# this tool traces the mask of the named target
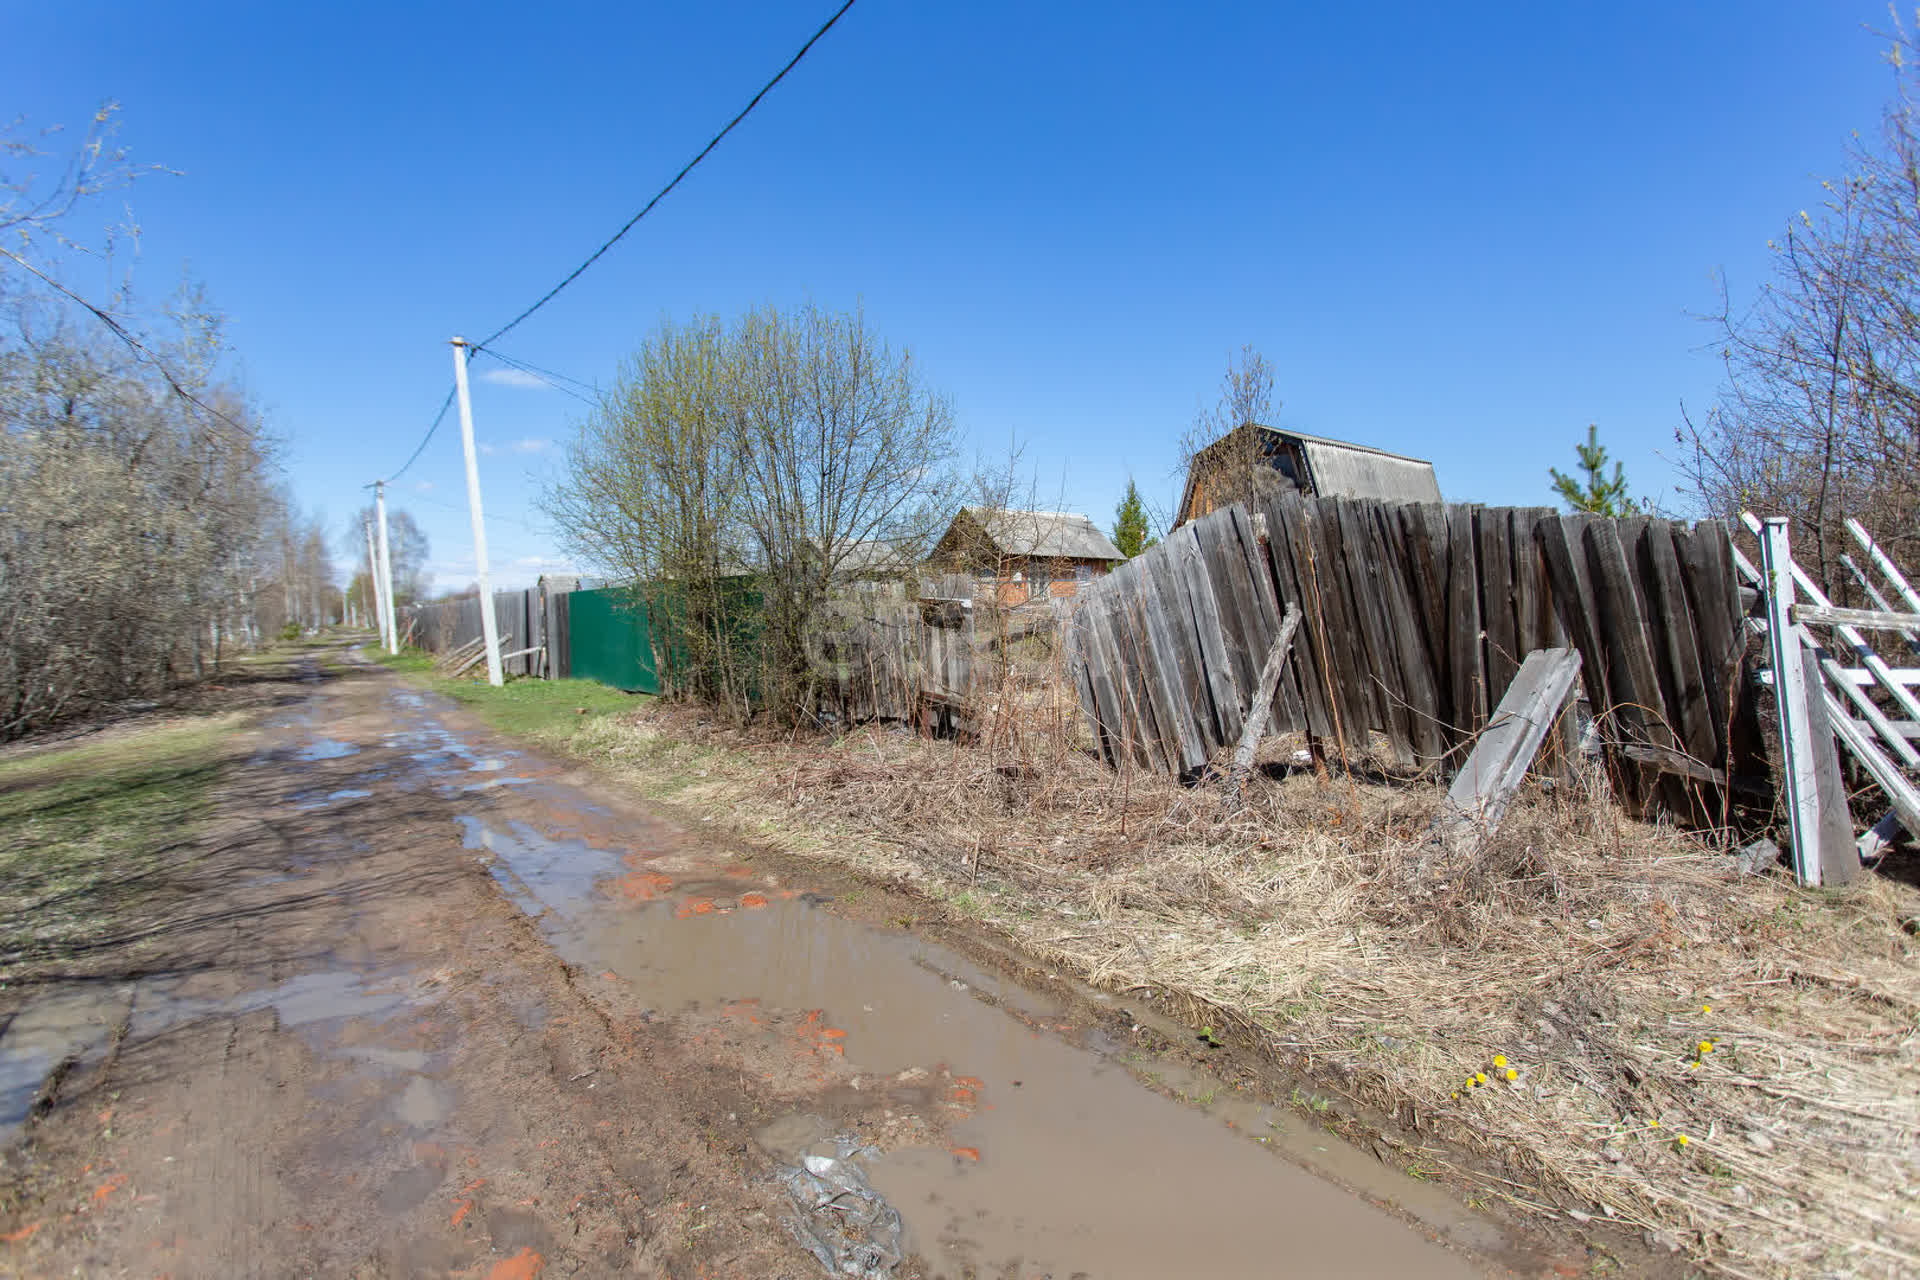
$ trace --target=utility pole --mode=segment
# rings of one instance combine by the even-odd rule
[[[490,685],[498,687],[504,684],[496,618],[490,584],[486,541],[473,431],[467,368],[468,352],[464,338],[456,336],[451,339],[455,368],[456,383],[480,601],[479,602]]]
[[[379,568],[371,519],[362,522],[366,539],[369,569],[368,584],[372,598],[371,603],[376,628],[379,632],[381,644],[385,645],[387,638],[384,609],[382,602],[383,598],[380,587]]]
[[[383,613],[388,653],[398,654],[398,636],[394,605],[387,518],[384,500],[384,481],[375,481],[378,527],[379,576],[384,588]]]

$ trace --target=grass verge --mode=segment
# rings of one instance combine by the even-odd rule
[[[0,760],[0,927],[0,985],[15,984],[51,964],[66,962],[84,945],[114,933],[130,916],[152,905],[212,804],[211,790],[228,761],[227,741],[242,719],[237,713],[141,728],[65,748],[36,751]]]
[[[1590,1217],[1636,1228],[1723,1274],[1899,1276],[1920,1272],[1920,892],[1875,875],[1842,892],[1804,892],[1783,875],[1740,875],[1723,849],[1679,830],[1630,821],[1601,791],[1525,795],[1493,843],[1436,871],[1422,840],[1441,799],[1440,788],[1261,774],[1232,812],[1214,790],[1101,767],[1056,734],[987,731],[984,746],[929,741],[904,732],[862,728],[839,738],[733,735],[685,708],[655,703],[626,716],[598,715],[544,740],[626,783],[755,839],[905,887],[1004,937],[1040,960],[1114,991],[1151,991],[1168,1007],[1405,1123],[1400,1160],[1564,1225]],[[475,686],[473,704],[505,729],[514,699],[567,696]],[[1435,1139],[1479,1157],[1456,1168]]]
[[[396,654],[375,654],[376,659],[383,665],[463,704],[495,730],[528,738],[548,747],[565,749],[571,739],[592,721],[633,710],[650,699],[647,695],[626,693],[596,681],[581,679],[552,681],[515,677],[496,690],[483,677],[447,679],[434,673],[432,655],[409,650]]]

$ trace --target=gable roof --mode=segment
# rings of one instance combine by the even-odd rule
[[[1105,534],[1087,517],[1079,513],[970,507],[962,509],[941,540],[942,549],[961,551],[960,541],[970,537],[961,527],[963,521],[984,533],[995,551],[1004,556],[1043,559],[1107,561],[1118,562],[1126,558]]]
[[[1254,430],[1271,440],[1297,444],[1308,474],[1300,480],[1318,495],[1372,498],[1395,502],[1436,503],[1443,501],[1432,464],[1428,461],[1374,447],[1261,424],[1248,424],[1213,441],[1196,454],[1184,485],[1176,523],[1184,523],[1192,503],[1196,466],[1240,431]],[[1275,456],[1268,447],[1262,454]]]

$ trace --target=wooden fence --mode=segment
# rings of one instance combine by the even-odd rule
[[[503,670],[510,675],[548,675],[543,665],[549,613],[540,587],[494,593],[495,619],[502,653],[516,655],[506,660]],[[452,651],[481,637],[483,627],[478,594],[470,594],[402,607],[396,612],[398,628],[408,642],[431,654]]]
[[[847,722],[874,720],[912,721],[945,732],[964,727],[975,669],[975,602],[951,582],[936,580],[920,584],[917,596],[899,584],[876,584],[846,591],[829,604],[826,619],[813,637],[815,669],[821,678],[817,711]]]
[[[1687,782],[1725,785],[1728,761],[1745,762],[1738,723],[1751,697],[1739,676],[1746,640],[1731,547],[1724,524],[1557,515],[1552,509],[1387,503],[1286,493],[1206,515],[1082,591],[1068,631],[1069,669],[1103,755],[1175,774],[1192,773],[1238,739],[1256,675],[1287,603],[1298,603],[1305,617],[1266,732],[1304,732],[1344,750],[1367,751],[1380,739],[1399,764],[1420,767],[1444,757],[1482,727],[1530,650],[1571,644],[1582,657],[1582,679],[1617,777],[1635,800],[1690,803]]]

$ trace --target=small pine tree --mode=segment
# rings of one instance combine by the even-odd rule
[[[1580,470],[1587,474],[1584,486],[1573,477],[1554,468],[1549,468],[1554,490],[1572,511],[1615,517],[1630,514],[1635,510],[1635,504],[1628,494],[1623,464],[1615,461],[1610,478],[1605,473],[1608,460],[1606,450],[1597,440],[1597,425],[1590,424],[1586,443],[1575,445]]]
[[[1157,540],[1149,535],[1149,520],[1134,481],[1130,478],[1125,496],[1116,507],[1116,522],[1112,531],[1112,538],[1116,547],[1129,559],[1155,545]]]

